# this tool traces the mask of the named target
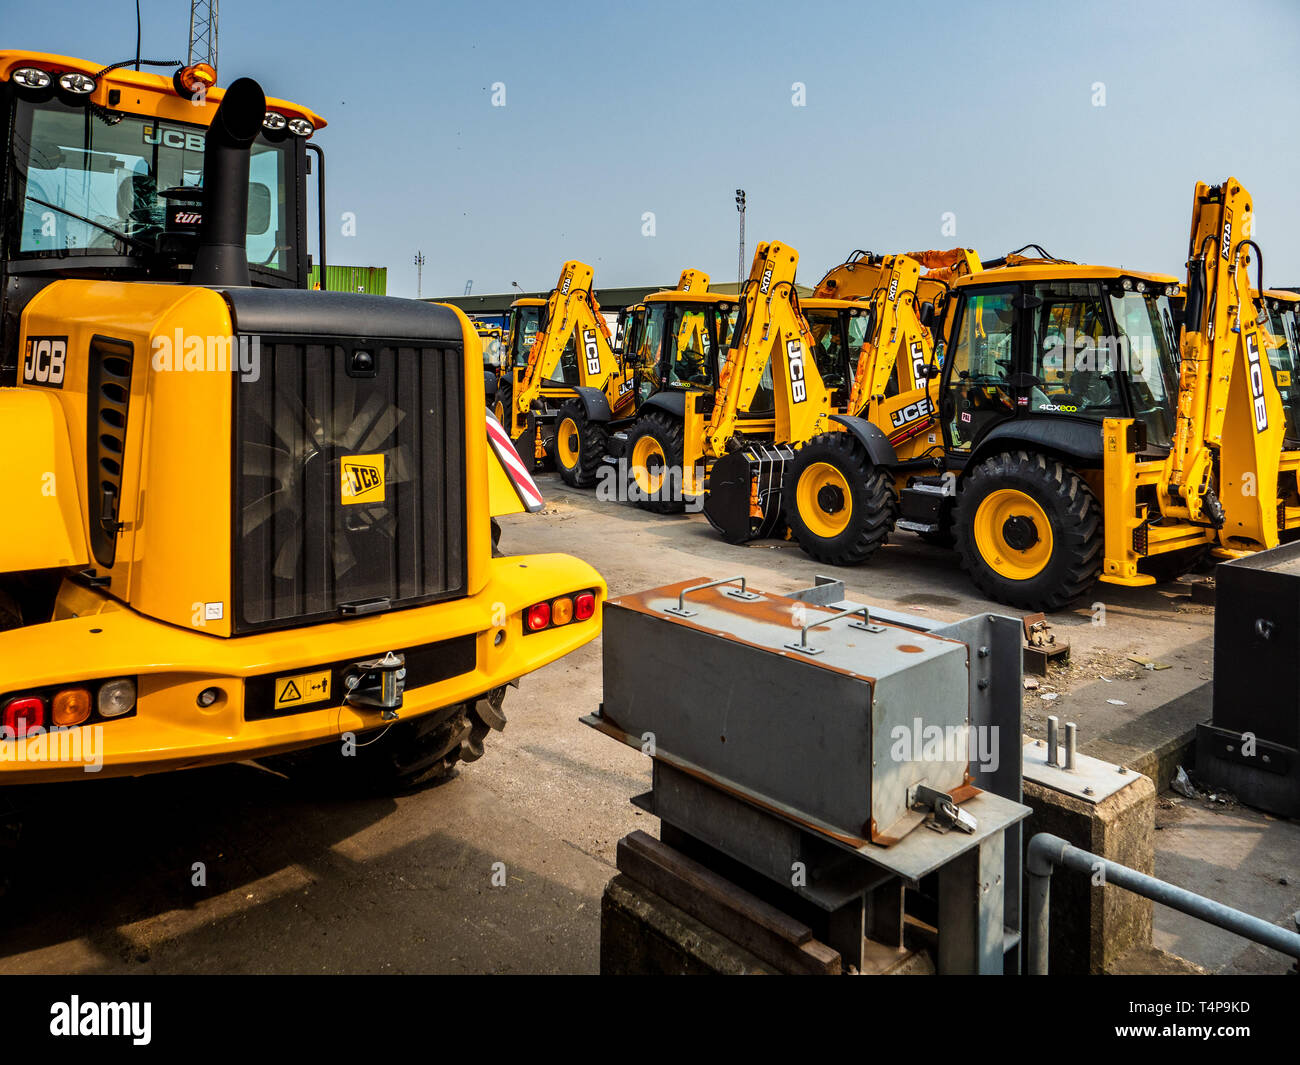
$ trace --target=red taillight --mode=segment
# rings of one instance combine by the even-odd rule
[[[35,696],[13,698],[4,706],[2,723],[8,737],[19,737],[35,728],[44,728],[46,719],[46,707],[44,698]]]
[[[577,621],[584,621],[589,619],[594,615],[596,600],[594,592],[584,592],[574,596],[574,616]]]
[[[549,626],[551,619],[551,608],[549,602],[542,602],[529,608],[526,615],[526,623],[529,630],[534,632],[542,630]]]

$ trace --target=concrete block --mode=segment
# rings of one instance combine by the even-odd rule
[[[1050,913],[1049,968],[1052,974],[1101,974],[1112,968],[1122,956],[1137,948],[1151,946],[1153,902],[1113,886],[1096,884],[1081,875],[1060,871],[1052,879]],[[1097,802],[1063,792],[1025,776],[1023,801],[1034,811],[1024,825],[1024,843],[1039,832],[1049,832],[1082,849],[1154,876],[1155,785],[1149,777],[1134,773],[1132,782]]]

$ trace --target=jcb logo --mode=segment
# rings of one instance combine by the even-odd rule
[[[888,293],[888,301],[892,302],[896,299],[898,284],[898,277],[891,277]]]
[[[195,132],[178,130],[146,125],[143,129],[143,143],[151,145],[158,145],[190,151],[203,152],[205,144],[205,134],[201,132]]]
[[[1268,426],[1267,406],[1264,395],[1263,374],[1259,353],[1258,334],[1252,331],[1246,338],[1250,382],[1252,393],[1257,433],[1265,431]]]
[[[1232,237],[1232,215],[1230,210],[1226,210],[1224,218],[1221,240],[1221,256],[1223,260],[1227,261],[1231,259]]]
[[[897,410],[891,412],[891,420],[894,427],[901,427],[926,416],[930,414],[934,408],[927,397]]]
[[[804,356],[801,341],[796,338],[787,342],[787,361],[788,359],[792,402],[797,404],[805,401],[807,397],[807,388],[804,373]]]
[[[588,373],[593,376],[598,376],[601,371],[601,363],[596,331],[592,329],[584,329],[583,335],[584,351]]]
[[[341,462],[341,503],[347,505],[383,503],[385,498],[384,455],[345,456]]]
[[[769,290],[772,274],[772,267],[768,266],[765,270],[760,282],[760,293],[767,294]]]
[[[909,352],[912,364],[913,381],[918,388],[924,384],[923,372],[926,365],[923,346],[920,341],[914,341],[910,343]]]
[[[23,383],[62,389],[66,368],[67,336],[47,337],[29,337],[26,344],[23,367]]]

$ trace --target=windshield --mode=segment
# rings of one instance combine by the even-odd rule
[[[141,256],[154,253],[166,225],[169,204],[177,214],[197,201],[180,190],[201,187],[206,129],[201,126],[114,112],[112,124],[91,110],[55,102],[17,102],[13,162],[9,183],[10,202],[20,205],[18,230],[6,253],[13,258],[33,258],[75,255]],[[251,152],[247,250],[250,266],[293,277],[298,276],[290,200],[294,183],[290,142],[271,143],[259,137]],[[181,214],[173,228],[184,228],[189,221]]]
[[[1127,351],[1127,382],[1133,406],[1133,414],[1146,424],[1149,443],[1167,448],[1172,443],[1178,380],[1177,338],[1168,296],[1131,291],[1110,297],[1117,325],[1125,343],[1119,346],[1121,353]]]
[[[527,365],[529,353],[535,338],[541,327],[544,306],[525,306],[514,308],[511,313],[511,320],[509,341],[510,345],[510,365],[514,367],[523,367]]]

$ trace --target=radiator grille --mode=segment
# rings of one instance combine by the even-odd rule
[[[256,380],[235,380],[235,630],[248,631],[420,604],[464,595],[466,584],[462,352],[452,347],[318,338],[284,339],[260,337],[260,374]]]

